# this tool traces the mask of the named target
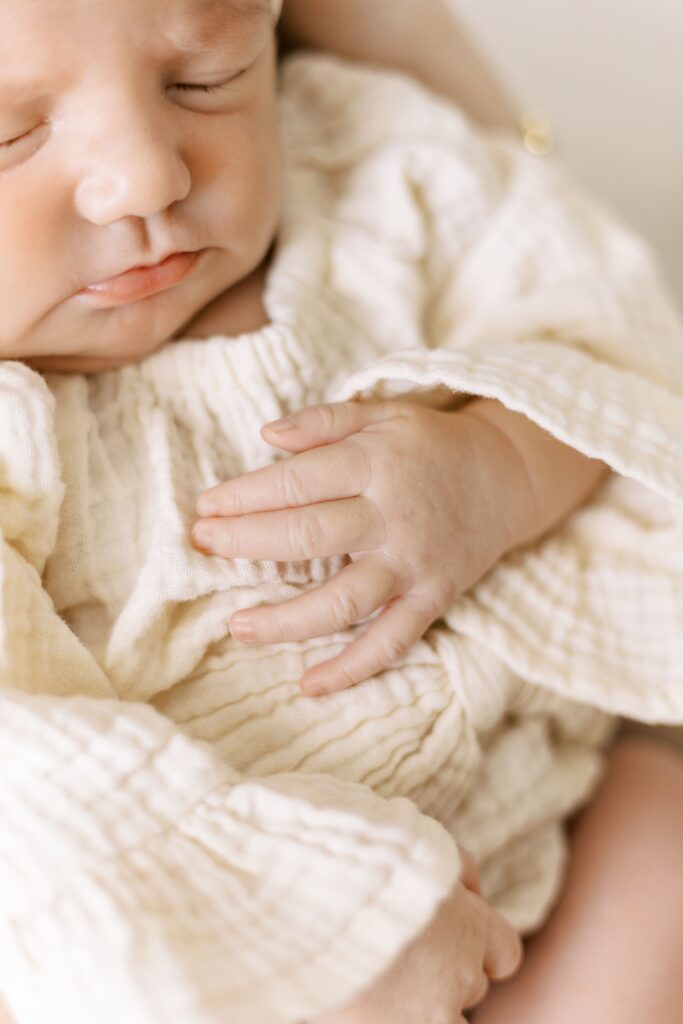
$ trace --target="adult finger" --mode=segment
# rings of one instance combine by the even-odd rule
[[[400,593],[404,585],[398,573],[383,560],[368,555],[345,566],[335,577],[319,587],[308,591],[302,595],[275,605],[265,605],[238,611],[230,620],[230,630],[238,640],[251,643],[275,643],[287,641],[298,641],[339,632],[367,617]]]
[[[196,509],[198,515],[203,518],[222,516],[238,516],[250,513],[302,506],[328,500],[355,496],[361,494],[370,481],[371,472],[368,458],[362,447],[352,440],[346,440],[327,448],[314,448],[273,464],[247,473],[208,489],[198,499]]]
[[[405,410],[400,402],[389,400],[376,401],[352,401],[318,404],[301,409],[285,418],[265,425],[261,428],[262,435],[267,442],[287,450],[296,451],[314,446],[329,444],[349,436],[377,423],[405,415]]]
[[[521,940],[515,929],[500,915],[488,906],[489,916],[489,929],[487,939],[487,948],[484,959],[484,969],[488,977],[494,980],[502,980],[514,974],[521,964],[523,953],[523,948]]]
[[[412,644],[418,640],[440,613],[434,604],[408,592],[387,605],[385,609],[372,621],[363,636],[352,643],[337,657],[315,666],[304,674],[301,683],[302,692],[312,696],[322,696],[348,688],[375,675],[391,666]]]
[[[192,529],[193,544],[202,552],[228,558],[245,558],[255,560],[292,561],[326,557],[380,548],[385,538],[384,522],[374,503],[361,496],[291,509],[257,513],[234,517],[201,519]]]

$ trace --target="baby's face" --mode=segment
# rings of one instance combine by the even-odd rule
[[[0,0],[0,359],[24,359],[38,369],[90,372],[138,360],[181,331],[204,306],[260,264],[274,236],[281,202],[281,158],[276,111],[276,44],[271,0]],[[173,253],[196,253],[171,259],[157,273],[133,274],[115,283],[101,284],[132,268],[157,264]]]

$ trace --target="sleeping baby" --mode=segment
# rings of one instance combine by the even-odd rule
[[[683,331],[646,247],[555,165],[526,153],[511,135],[479,132],[461,111],[405,75],[308,51],[277,61],[275,0],[0,0],[0,347],[1,782],[2,993],[14,1024],[419,1024],[456,1020],[519,965],[520,939],[542,926],[558,897],[566,858],[565,824],[598,784],[618,715],[659,723],[683,721],[683,512]],[[476,1021],[509,1020],[493,992]],[[599,1019],[627,1021],[615,1002]],[[533,1024],[533,999],[518,1018]]]

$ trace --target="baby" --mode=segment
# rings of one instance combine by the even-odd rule
[[[538,928],[556,897],[563,865],[562,823],[593,791],[617,713],[675,722],[682,716],[675,631],[683,567],[662,556],[662,534],[680,530],[681,331],[638,242],[509,140],[481,137],[460,114],[405,78],[311,54],[290,59],[277,92],[276,4],[268,0],[36,0],[28,6],[0,0],[0,132],[2,505],[3,661],[0,747],[8,765],[0,796],[8,837],[2,855],[4,993],[15,1022],[89,1021],[372,1024],[456,1020],[519,961],[517,934]],[[624,830],[623,791],[634,775],[653,784],[641,806],[662,811],[648,832],[655,851],[681,791],[675,759],[632,748],[617,763],[579,853]],[[517,980],[485,1002],[476,1020],[561,1020],[556,1006],[571,1014],[575,980],[535,953]],[[594,905],[590,881],[605,858],[590,856],[566,887],[576,906]],[[567,954],[587,944],[575,917],[559,909],[553,947]],[[600,1021],[643,1018],[634,996],[624,1012],[608,983]],[[674,1020],[678,979],[665,972],[657,1020]],[[675,935],[667,905],[652,920],[665,962]],[[670,885],[679,884],[675,866],[652,860]]]

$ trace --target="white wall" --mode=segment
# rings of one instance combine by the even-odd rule
[[[656,245],[666,278],[683,306],[683,0],[451,0],[465,27],[519,106],[547,108],[552,118],[559,155]]]

